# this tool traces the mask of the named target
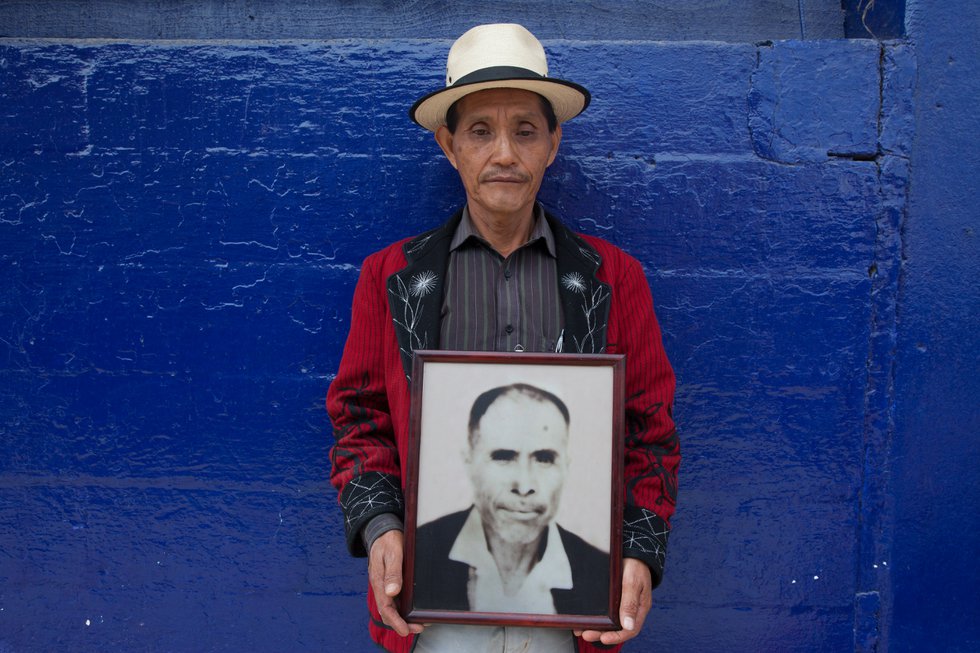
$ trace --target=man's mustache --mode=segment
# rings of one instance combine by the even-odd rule
[[[531,181],[531,176],[517,169],[497,168],[492,168],[479,175],[478,180],[482,183],[501,181],[519,183],[525,183]]]

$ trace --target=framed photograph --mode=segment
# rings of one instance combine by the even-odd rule
[[[537,626],[603,630],[617,629],[621,581],[622,498],[625,358],[620,355],[590,355],[433,351],[415,351],[412,388],[412,421],[407,468],[404,580],[400,609],[407,621],[419,623],[454,623]]]

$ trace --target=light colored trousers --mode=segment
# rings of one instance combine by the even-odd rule
[[[418,639],[413,652],[418,653],[576,653],[575,639],[571,631],[551,628],[474,626],[451,624],[435,624],[427,626]]]

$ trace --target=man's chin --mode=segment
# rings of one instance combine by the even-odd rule
[[[534,520],[518,520],[510,519],[498,521],[497,535],[504,541],[513,544],[528,544],[537,540],[546,527],[547,524],[540,519],[540,515],[536,515]]]
[[[495,183],[489,185],[493,187],[491,192],[485,194],[484,201],[479,203],[487,210],[495,214],[504,214],[519,213],[534,201],[527,202],[523,184],[507,183]]]

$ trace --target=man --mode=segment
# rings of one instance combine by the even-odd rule
[[[554,523],[569,465],[568,446],[569,411],[563,400],[551,393],[526,383],[493,388],[479,395],[470,412],[466,463],[474,494],[474,507],[422,525],[416,533],[416,559],[413,604],[417,608],[548,614],[605,614],[609,581],[609,555]]]
[[[671,416],[675,378],[663,349],[647,281],[638,262],[602,239],[573,233],[535,202],[544,173],[557,154],[563,123],[587,108],[589,92],[578,84],[548,77],[545,52],[535,37],[518,25],[483,25],[470,30],[454,43],[447,59],[447,87],[422,97],[409,111],[413,120],[435,134],[436,141],[462,180],[467,202],[444,225],[414,238],[396,243],[365,259],[354,295],[350,332],[338,373],[328,392],[327,405],[335,429],[331,481],[339,491],[349,551],[368,558],[370,633],[386,650],[509,650],[516,638],[524,650],[599,651],[592,642],[616,646],[639,633],[662,574],[670,518],[674,511],[679,448]],[[579,631],[576,642],[554,643],[555,629],[520,629],[456,626],[450,638],[446,629],[405,623],[395,605],[401,589],[403,488],[409,424],[412,351],[424,348],[626,354],[626,413],[621,631]]]

